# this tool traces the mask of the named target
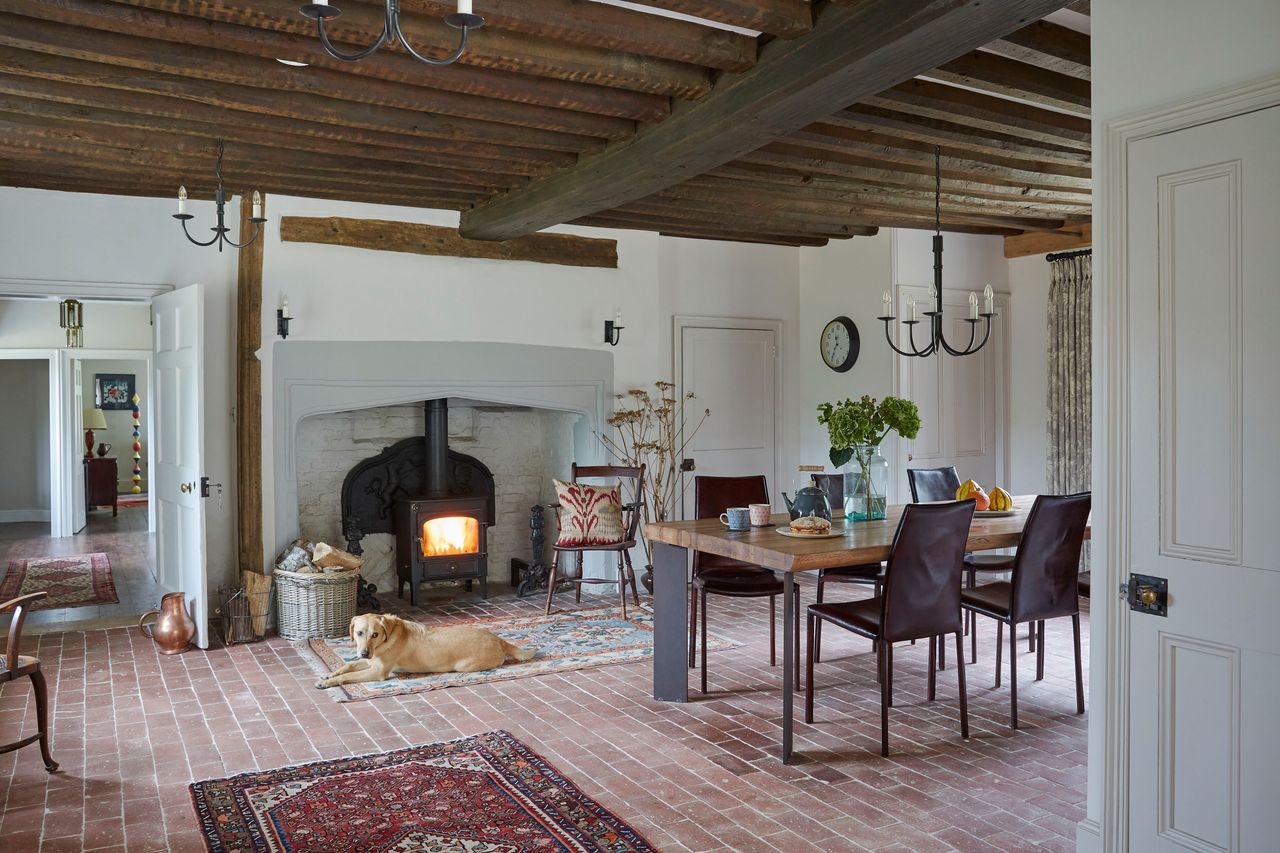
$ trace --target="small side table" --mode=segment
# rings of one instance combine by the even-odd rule
[[[113,511],[113,517],[119,516],[117,500],[118,493],[117,460],[113,457],[93,457],[84,459],[86,483],[86,509],[90,510],[100,506],[110,506]]]

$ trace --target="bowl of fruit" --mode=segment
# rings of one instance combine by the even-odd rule
[[[958,487],[955,494],[956,500],[960,501],[974,499],[975,505],[975,517],[1006,517],[1014,515],[1017,511],[1013,504],[1013,500],[1009,493],[999,486],[993,487],[989,495],[976,481],[968,479]]]

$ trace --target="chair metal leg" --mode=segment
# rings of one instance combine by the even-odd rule
[[[977,653],[977,613],[973,611],[969,611],[971,628],[970,633],[971,655],[970,663],[976,665]]]
[[[815,660],[820,662],[822,627],[822,620],[818,620],[816,626],[816,633],[812,642],[814,643],[814,656]],[[826,582],[820,571],[817,583],[816,603],[821,604],[824,600],[824,590]]]
[[[1028,645],[1028,652],[1036,652],[1036,625],[1034,622],[1029,624]]]
[[[940,670],[945,670],[945,643],[936,643],[937,651],[936,655],[937,659],[937,668]]]
[[[814,679],[813,672],[816,653],[815,635],[815,621],[821,621],[816,619],[811,612],[807,617],[807,645],[808,651],[805,672],[805,723],[813,724],[814,694]]]
[[[1033,627],[1037,635],[1036,660],[1036,681],[1042,681],[1044,677],[1044,672],[1045,650],[1044,646],[1045,630],[1045,621],[1041,620]]]
[[[549,615],[551,608],[553,596],[558,582],[558,569],[560,556],[560,552],[554,551],[547,582],[547,594],[544,615]]]
[[[887,757],[889,753],[888,746],[888,714],[890,703],[890,684],[891,674],[887,664],[889,659],[888,644],[882,639],[879,644],[880,648],[880,661],[881,723],[881,755]]]
[[[1011,728],[1016,730],[1018,726],[1017,709],[1017,685],[1016,662],[1017,649],[1016,640],[1016,625],[1011,623],[1009,636],[1010,654],[1010,681],[1011,711]]]
[[[698,606],[699,598],[697,588],[690,584],[690,614],[689,637],[689,668],[694,668],[696,664]]]
[[[997,689],[1001,686],[1002,670],[1003,638],[1003,632],[1004,622],[997,619],[997,636],[996,651],[995,674],[995,681],[994,685]]]
[[[707,679],[707,594],[705,588],[700,593],[701,617],[701,636],[700,640],[701,644],[700,654],[701,660],[701,689],[704,694],[708,692]]]
[[[929,702],[934,702],[936,694],[936,669],[931,664],[928,668],[927,685],[927,697]],[[929,654],[931,662],[935,654],[936,637],[930,636],[929,641]]]
[[[39,736],[39,743],[42,757],[46,770],[51,773],[57,770],[59,765],[52,757],[48,741],[50,729],[48,710],[47,687],[43,673],[37,669],[30,674],[34,690]]]
[[[776,666],[776,596],[769,596],[770,604],[769,625],[770,631],[770,666]]]
[[[1085,705],[1082,668],[1080,615],[1078,612],[1072,615],[1073,627],[1075,663],[1077,713],[1081,714],[1085,713]]]
[[[970,739],[967,700],[967,692],[964,660],[963,659],[963,643],[961,634],[957,632],[955,636],[956,646],[957,669],[962,739]],[[976,617],[974,626],[976,630]]]
[[[893,645],[891,642],[886,644],[885,664],[886,672],[886,685],[889,705],[893,706],[893,686],[892,682],[893,676]]]

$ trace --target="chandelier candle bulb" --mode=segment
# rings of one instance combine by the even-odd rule
[[[883,316],[888,317],[892,317],[892,297],[889,290],[885,290],[882,295],[883,309]]]
[[[990,284],[987,284],[984,289],[985,305],[985,313],[990,314],[994,314],[994,295],[993,290]]]
[[[282,295],[279,308],[281,312],[281,316],[286,319],[291,319],[291,313],[288,298]]]
[[[977,320],[978,315],[978,298],[976,292],[971,292],[968,297],[969,307],[969,319]]]
[[[918,321],[918,306],[913,296],[908,296],[907,301],[911,316],[912,321]]]
[[[931,311],[935,313],[940,312],[940,302],[938,289],[934,286],[930,286],[930,297]]]
[[[178,193],[177,200],[178,204],[177,211],[178,215],[182,215],[186,213],[187,192],[184,186],[180,186]]]
[[[261,219],[262,210],[261,197],[259,192],[255,190],[252,195],[252,218],[257,219]]]
[[[472,4],[472,0],[458,0],[457,5],[457,12],[461,14],[471,14],[473,10]]]

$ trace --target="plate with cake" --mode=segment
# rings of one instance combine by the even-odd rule
[[[790,525],[776,528],[776,532],[784,536],[798,538],[821,539],[840,537],[844,535],[844,530],[833,530],[831,521],[827,519],[813,515],[799,517],[791,521]]]

